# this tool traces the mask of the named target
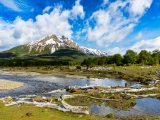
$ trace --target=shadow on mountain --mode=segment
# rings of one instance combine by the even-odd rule
[[[0,53],[0,58],[6,58],[15,57],[18,56],[12,53],[10,53],[4,52],[6,53]]]
[[[44,59],[51,59],[58,60],[69,61],[73,61],[79,59],[77,60],[82,59],[85,57],[89,57],[89,55],[86,55],[86,54],[74,49],[61,49],[57,51],[52,54],[38,55],[37,57]]]

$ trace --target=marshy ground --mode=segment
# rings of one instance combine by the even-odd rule
[[[60,68],[58,68],[50,66],[49,68],[45,67],[34,67],[20,68],[22,67],[14,68],[2,68],[7,70],[8,71],[13,71],[18,73],[19,72],[26,72],[25,75],[36,75],[43,74],[51,76],[56,76],[57,73],[63,75],[68,75],[68,74],[72,75],[85,76],[89,79],[93,77],[96,78],[101,78],[112,77],[124,79],[130,81],[134,81],[139,82],[146,85],[150,83],[153,79],[153,78],[158,80],[160,76],[160,70],[159,66],[127,66],[123,67],[119,66],[117,67],[104,70],[98,69],[100,70],[86,70],[85,68],[81,69],[75,69],[75,67],[70,67],[64,66]],[[113,115],[103,116],[93,115],[91,114],[87,116],[88,115],[75,114],[66,112],[66,113],[61,112],[56,110],[45,108],[39,109],[41,108],[35,108],[31,105],[22,105],[21,107],[13,106],[9,107],[5,107],[1,101],[0,106],[0,112],[1,116],[0,119],[6,119],[6,114],[9,113],[7,117],[11,118],[20,119],[26,119],[30,118],[35,119],[37,118],[42,119],[74,119],[86,119],[90,120],[103,119],[129,119],[133,120],[140,119],[160,119],[159,117],[152,116],[148,117],[149,116],[140,115],[132,117],[116,117]],[[89,94],[84,90],[75,90],[72,94],[84,94],[85,96],[66,99],[65,101],[71,105],[91,106],[94,104],[108,106],[114,109],[127,110],[132,107],[136,105],[136,101],[130,96],[124,94],[118,93],[109,93],[107,94],[103,93],[99,94],[97,93],[93,94]],[[155,90],[143,91],[134,93],[130,93],[130,94],[139,95],[154,94],[158,94],[153,98],[160,99],[160,88],[159,88]],[[118,102],[114,101],[95,100],[89,97],[93,97],[100,98],[106,98],[118,100]],[[27,72],[39,72],[30,74]],[[15,114],[14,113],[15,111],[19,111],[19,113]],[[143,88],[148,87],[152,87],[150,86],[143,86]],[[158,83],[155,87],[159,87]],[[38,101],[41,98],[37,98]]]

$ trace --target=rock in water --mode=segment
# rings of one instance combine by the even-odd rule
[[[4,104],[8,104],[12,103],[13,100],[11,96],[6,97],[2,98]]]

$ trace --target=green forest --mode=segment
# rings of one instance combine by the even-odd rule
[[[9,67],[25,67],[40,66],[44,66],[49,65],[53,66],[58,65],[65,65],[66,66],[71,65],[69,62],[65,61],[56,61],[52,60],[54,61],[39,60],[23,60],[23,61],[19,59],[17,60],[4,60],[6,61],[2,60],[4,61],[1,60],[0,62],[0,66]]]
[[[90,58],[84,59],[82,63],[80,64],[82,65],[86,65],[87,67],[91,66],[100,65],[110,65],[110,64],[118,66],[123,65],[121,66],[126,65],[138,64],[143,65],[159,65],[160,59],[160,51],[157,49],[151,52],[149,52],[145,50],[140,50],[142,51],[138,54],[132,50],[127,50],[125,54],[126,55],[121,56],[121,54],[116,54],[112,55],[105,57],[107,56],[100,57]]]

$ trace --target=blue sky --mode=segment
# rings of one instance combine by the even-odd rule
[[[137,52],[144,50],[152,51],[156,49],[160,49],[160,0],[0,0],[0,51],[3,51],[9,49],[18,45],[24,44],[41,38],[47,35],[56,34],[57,36],[64,35],[78,43],[81,46],[97,49],[104,51],[110,55],[118,53],[125,54],[126,50],[131,49]]]

